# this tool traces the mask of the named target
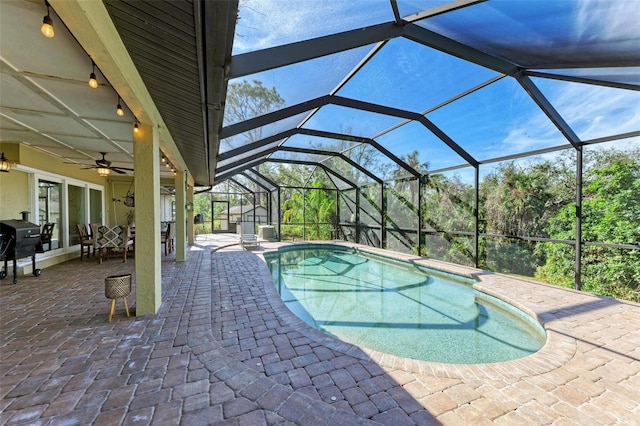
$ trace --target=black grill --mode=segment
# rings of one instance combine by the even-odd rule
[[[0,260],[4,260],[4,268],[0,273],[0,279],[4,279],[7,275],[7,261],[13,260],[13,283],[17,283],[17,260],[22,258],[31,257],[34,276],[39,276],[41,271],[35,267],[35,258],[36,252],[43,252],[39,226],[24,220],[6,220],[0,222]]]

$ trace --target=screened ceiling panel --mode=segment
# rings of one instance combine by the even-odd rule
[[[604,0],[582,1],[528,1],[490,0],[417,22],[418,25],[490,54],[528,68],[567,68],[579,65],[599,66],[616,63],[637,66],[640,55],[638,44],[640,29],[638,22],[638,3],[634,1],[616,1]]]
[[[540,78],[532,78],[535,83],[582,140],[588,140],[635,131],[640,131],[640,92],[636,91]]]
[[[371,50],[372,46],[362,47],[282,67],[240,78],[234,79],[229,82],[230,92],[234,91],[232,87],[241,81],[245,80],[249,82],[259,81],[267,89],[275,89],[286,105],[293,105],[325,95],[332,91],[344,78],[365,56]],[[224,127],[255,115],[248,110],[245,117],[225,115]]]
[[[393,13],[390,5],[387,1],[351,0],[347,2],[337,2],[333,0],[280,0],[276,1],[252,0],[246,3],[244,8],[242,2],[236,27],[232,54],[236,54],[268,48],[296,42],[382,23],[393,20]]]
[[[243,161],[256,155],[262,153],[264,153],[270,149],[277,147],[283,140],[279,140],[272,143],[261,146],[260,147],[232,157],[223,160],[219,160],[217,164],[218,168],[237,162]],[[267,155],[265,154],[263,157]]]
[[[289,164],[285,163],[271,162],[267,160],[267,164],[269,165],[273,164],[278,171],[278,172],[287,177],[289,181],[294,182],[298,186],[302,186],[304,183],[311,175],[315,169],[315,166],[300,164]]]
[[[329,104],[322,107],[304,124],[303,128],[321,130],[369,138],[379,132],[401,122],[401,118],[366,111]]]
[[[319,149],[338,152],[344,151],[344,150],[359,144],[358,142],[349,141],[330,138],[324,138],[308,135],[300,134],[296,134],[287,139],[283,145],[289,147],[315,149]]]
[[[449,0],[397,0],[399,12],[401,16],[404,17],[428,10],[438,6],[444,5],[451,2]]]
[[[462,164],[466,164],[466,161],[458,155],[440,139],[438,138],[423,125],[416,122],[410,122],[394,129],[375,138],[378,143],[406,161],[410,157],[415,157],[415,161],[408,163],[412,167],[424,165],[426,163],[429,167],[421,167],[419,171],[426,172],[424,171],[444,168]],[[416,156],[411,155],[415,152],[419,154]]]
[[[242,173],[257,181],[262,185],[265,187],[269,188],[270,190],[274,190],[278,188],[263,178],[262,176],[252,169],[247,169]]]
[[[217,168],[225,176],[260,162],[275,177],[280,172],[302,185],[312,172],[323,175],[322,168],[289,162],[321,162],[340,176],[328,175],[342,189],[386,180],[409,177],[432,171],[474,181],[475,166],[530,155],[552,156],[581,143],[616,138],[620,144],[635,143],[639,138],[622,139],[640,131],[640,26],[636,23],[640,10],[636,1],[586,0],[492,0],[479,2],[431,0],[361,0],[345,2],[330,0],[252,0],[241,4],[233,50],[238,66],[234,71],[234,56],[230,61],[229,75],[242,77],[228,81],[231,88],[239,81],[258,82],[277,93],[280,101],[245,116],[225,116],[221,139]],[[311,152],[273,151],[276,147],[341,152],[356,163]],[[404,25],[395,25],[394,9],[396,4]],[[259,117],[265,112],[284,108],[288,110]]]
[[[328,158],[326,155],[322,155],[306,153],[295,152],[281,151],[277,151],[270,155],[269,158],[270,160],[277,159],[287,159],[305,161],[316,162],[320,162]]]
[[[327,159],[322,163],[328,167],[328,168],[334,171],[337,175],[342,177],[346,180],[355,184],[361,185],[360,184],[372,182],[374,180],[356,168],[347,163],[343,158],[337,157],[332,157]],[[346,187],[352,186],[345,182]],[[335,185],[339,187],[341,185]]]
[[[314,170],[314,171],[308,179],[306,183],[306,187],[313,187],[317,182],[321,183],[324,189],[332,189],[337,187],[331,178],[330,179],[331,174],[326,172],[323,168],[319,167]]]
[[[336,94],[342,96],[419,113],[431,108],[499,75],[494,71],[479,66],[404,38],[398,38],[389,41]]]
[[[577,77],[598,80],[609,82],[633,85],[639,86],[640,90],[640,67],[609,68],[604,67],[602,68],[583,68],[567,69],[545,70],[538,70],[542,72],[560,76]]]
[[[481,160],[557,146],[566,145],[568,141],[514,79],[503,79],[455,101],[427,115],[436,125],[476,159]]]
[[[219,153],[223,153],[231,149],[237,148],[246,144],[269,137],[290,129],[296,128],[300,122],[301,122],[308,116],[309,112],[305,112],[280,120],[276,121],[260,127],[229,137],[225,138],[220,141],[220,146]]]

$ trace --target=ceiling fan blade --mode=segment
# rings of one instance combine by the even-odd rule
[[[94,166],[90,166],[86,165],[88,166],[86,167],[81,168],[84,170],[89,169],[94,169],[98,167]]]
[[[124,171],[120,170],[117,168],[111,167],[110,169],[119,174],[127,174]]]
[[[110,168],[114,169],[118,169],[128,171],[134,171],[134,169],[133,168],[129,168],[123,167],[115,166]]]

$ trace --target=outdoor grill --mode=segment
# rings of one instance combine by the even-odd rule
[[[13,283],[17,283],[17,260],[22,258],[31,257],[34,276],[40,276],[41,270],[35,268],[35,258],[36,252],[43,252],[39,226],[24,220],[15,220],[10,220],[0,221],[0,260],[4,260],[4,267],[0,274],[0,279],[4,279],[7,275],[8,271],[7,264],[9,260],[13,260]]]

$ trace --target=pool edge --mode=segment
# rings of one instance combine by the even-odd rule
[[[504,285],[505,281],[533,281],[519,279],[475,268],[452,264],[445,262],[342,241],[323,241],[321,242],[305,242],[283,243],[275,249],[256,254],[263,262],[264,285],[268,301],[274,312],[289,324],[304,330],[305,336],[318,343],[338,352],[363,360],[372,361],[386,369],[400,369],[411,373],[426,374],[448,378],[472,378],[496,380],[531,376],[549,372],[567,363],[576,353],[577,343],[552,313],[536,312],[524,303],[501,294],[496,284]],[[361,347],[343,341],[308,325],[288,309],[280,297],[267,266],[263,255],[276,251],[283,247],[298,245],[333,245],[346,247],[389,257],[394,259],[407,261],[440,271],[475,278],[479,281],[473,285],[475,290],[496,298],[515,307],[539,323],[546,333],[546,341],[542,348],[533,354],[514,360],[493,363],[477,364],[460,364],[425,361],[406,358]]]

